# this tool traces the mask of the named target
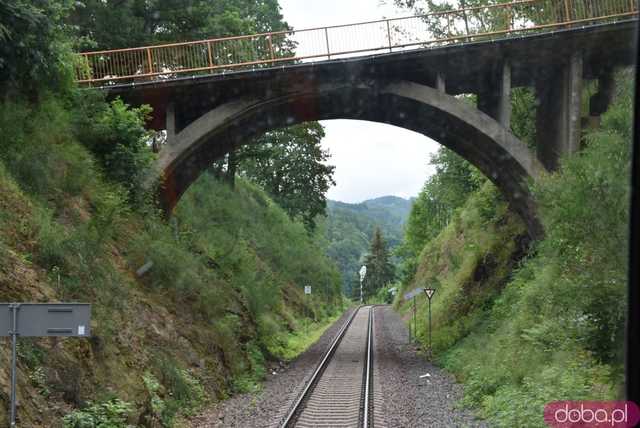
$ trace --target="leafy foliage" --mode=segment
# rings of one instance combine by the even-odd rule
[[[132,197],[139,196],[149,169],[153,160],[153,154],[148,144],[152,137],[151,132],[145,129],[145,124],[151,112],[151,108],[147,104],[137,108],[128,106],[119,98],[109,103],[104,103],[91,94],[86,96],[78,96],[75,101],[81,114],[76,115],[77,119],[78,138],[88,147],[100,162],[103,167],[106,176],[119,183],[127,189]]]
[[[66,30],[63,20],[71,10],[73,4],[72,0],[0,0],[0,91],[5,94],[12,90],[25,93],[32,97],[43,89],[54,89],[69,88],[71,81],[71,72],[73,61],[68,40],[65,36]]]
[[[114,397],[144,404],[147,397],[150,421],[168,426],[201,406],[208,395],[226,396],[234,382],[248,372],[260,374],[274,337],[287,337],[301,329],[300,319],[308,315],[321,322],[341,304],[339,273],[324,255],[323,239],[308,234],[301,222],[293,221],[258,188],[243,181],[235,192],[220,183],[204,182],[198,192],[211,198],[213,205],[184,202],[177,222],[167,223],[149,201],[136,192],[153,155],[147,146],[150,136],[143,127],[149,108],[130,108],[118,99],[108,103],[94,92],[69,90],[69,46],[94,47],[112,37],[127,45],[133,44],[128,34],[139,34],[150,40],[194,31],[245,32],[284,28],[276,1],[252,2],[192,2],[217,13],[206,17],[211,27],[199,27],[183,17],[200,17],[196,10],[168,2],[55,2],[0,2],[0,42],[0,87],[6,95],[0,102],[0,268],[3,300],[80,300],[94,303],[92,341],[57,343],[54,353],[48,341],[40,347],[21,348],[29,381],[20,385],[20,395],[31,397],[19,410],[22,423],[35,426],[34,413],[56,426],[63,423],[54,406],[63,403],[90,403],[64,417],[66,427],[124,427],[128,420],[141,420],[144,411]],[[135,24],[135,8],[143,9],[146,19],[162,18],[164,5],[172,8],[170,20],[144,28]],[[72,22],[81,39],[73,39],[63,17],[74,6]],[[313,284],[317,292],[312,299],[302,299],[301,285]],[[286,339],[280,350],[290,356],[298,352]],[[149,371],[139,383],[140,366]],[[151,261],[144,275],[137,269]],[[207,366],[206,377],[199,365],[203,360]],[[100,13],[110,13],[110,19],[101,20]]]
[[[405,282],[411,279],[416,268],[416,261],[425,244],[435,237],[448,223],[456,210],[463,205],[469,196],[476,190],[485,179],[471,164],[447,148],[441,147],[429,162],[436,167],[436,172],[428,179],[413,205],[407,223],[404,240],[398,252],[403,259],[402,275]]]
[[[245,146],[235,154],[240,173],[266,190],[283,209],[293,218],[300,217],[309,231],[316,227],[316,216],[325,214],[326,202],[326,193],[330,186],[334,184],[333,175],[335,167],[326,164],[330,154],[321,148],[321,139],[325,136],[323,127],[316,121],[270,132],[259,138],[254,144]]]
[[[601,128],[587,134],[586,148],[578,155],[563,160],[561,173],[552,175],[537,187],[536,191],[548,237],[540,246],[541,256],[554,260],[558,270],[558,279],[553,285],[571,298],[566,304],[576,307],[575,319],[580,319],[580,335],[585,342],[584,346],[605,363],[621,362],[625,309],[621,302],[625,302],[626,264],[628,243],[629,179],[631,173],[630,146],[632,139],[632,98],[631,79],[626,79],[618,90],[616,102],[602,118]]]
[[[250,0],[219,0],[214,2],[203,0],[157,0],[141,2],[136,0],[85,0],[80,7],[76,7],[70,21],[78,28],[78,33],[85,41],[84,48],[113,49],[161,43],[194,40],[266,32],[287,30],[288,26],[283,20],[277,0],[254,1]]]
[[[64,417],[64,424],[65,428],[118,428],[128,426],[126,423],[129,415],[134,407],[131,404],[118,399],[113,399],[108,401],[97,403],[91,403],[84,409],[80,410],[76,410]]]

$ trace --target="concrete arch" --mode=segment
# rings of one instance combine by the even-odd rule
[[[334,119],[359,119],[390,124],[421,133],[453,150],[476,166],[500,188],[513,208],[524,220],[533,238],[541,236],[542,230],[536,215],[535,205],[528,189],[530,182],[538,179],[544,170],[533,152],[507,129],[491,117],[465,102],[430,87],[407,81],[385,82],[361,82],[329,83],[285,91],[266,99],[243,98],[223,104],[211,110],[182,129],[162,151],[156,165],[156,170],[162,180],[161,200],[166,210],[172,210],[185,190],[214,160],[219,159],[235,147],[250,141],[270,130],[288,126],[306,121]]]

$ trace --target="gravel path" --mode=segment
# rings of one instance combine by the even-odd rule
[[[383,412],[387,427],[487,427],[485,423],[474,418],[469,412],[453,409],[462,396],[462,389],[450,374],[426,361],[423,357],[417,355],[415,347],[409,344],[408,332],[399,315],[389,306],[375,308],[375,359],[383,401]],[[428,373],[430,376],[421,379],[420,376]]]
[[[217,404],[191,420],[192,427],[200,428],[221,427],[237,427],[246,428],[277,427],[289,404],[293,402],[302,388],[305,381],[312,373],[340,328],[354,309],[349,309],[339,320],[329,327],[317,342],[290,364],[284,367],[275,375],[269,374],[260,392],[237,395]]]

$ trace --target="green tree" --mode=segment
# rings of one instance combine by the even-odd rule
[[[106,103],[91,95],[76,97],[75,129],[79,140],[92,151],[101,164],[106,176],[124,186],[129,192],[130,197],[137,197],[153,159],[153,154],[148,144],[152,136],[151,132],[145,129],[145,124],[151,111],[151,107],[144,105],[137,108],[131,108],[119,99]]]
[[[13,90],[21,91],[32,97],[42,88],[56,89],[69,86],[71,82],[72,57],[69,43],[65,35],[66,28],[63,23],[63,19],[70,12],[73,2],[69,0],[0,0],[0,92],[6,95]]]
[[[289,29],[281,14],[278,0],[138,0],[85,0],[73,13],[71,22],[78,27],[78,32],[85,42],[84,48],[113,49],[147,45],[157,43],[185,41],[265,32],[280,31]]]
[[[316,216],[325,214],[326,205],[326,193],[330,186],[334,184],[333,175],[335,167],[326,164],[330,154],[321,148],[321,139],[325,136],[323,128],[317,121],[269,132],[255,142],[240,149],[234,154],[239,173],[263,187],[292,218],[300,217],[309,231],[316,227]],[[229,173],[234,174],[235,169],[230,161]]]
[[[376,228],[373,237],[370,248],[369,253],[365,258],[365,265],[367,269],[365,278],[363,284],[365,298],[376,295],[378,291],[394,279],[395,276],[394,267],[390,260],[390,256],[380,228]]]
[[[413,205],[406,227],[404,241],[398,253],[402,256],[412,258],[417,257],[425,244],[439,233],[449,221],[455,210],[464,204],[470,194],[477,190],[485,179],[478,170],[460,156],[445,147],[441,147],[429,162],[436,168],[435,174],[428,179]]]

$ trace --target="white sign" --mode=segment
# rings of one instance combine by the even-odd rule
[[[405,301],[406,300],[410,300],[410,299],[415,297],[425,290],[422,288],[417,288],[406,294],[404,296]]]
[[[367,269],[365,265],[363,265],[360,270],[359,273],[361,282],[364,281],[364,276],[365,278],[366,274]]]
[[[305,294],[311,294],[311,286],[305,286],[304,291]]]
[[[435,289],[429,288],[427,288],[423,290],[426,294],[429,300],[430,300],[435,292]]]

